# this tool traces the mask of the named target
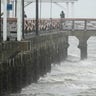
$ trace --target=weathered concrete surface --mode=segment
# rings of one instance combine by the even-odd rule
[[[15,42],[11,41],[9,42],[7,41],[5,42],[1,42],[0,45],[0,62],[6,61],[8,58],[12,58],[13,57],[17,54],[18,54],[19,50],[18,42],[14,41]]]
[[[68,37],[63,33],[59,34],[53,34],[55,35],[50,34],[45,36],[38,36],[34,37],[30,40],[23,41],[19,42],[3,42],[0,46],[1,46],[0,53],[2,54],[0,58],[1,58],[0,67],[0,90],[1,96],[4,92],[5,93],[15,92],[19,90],[19,92],[21,88],[28,85],[33,82],[35,82],[40,78],[38,77],[43,76],[48,72],[50,72],[51,68],[51,64],[54,63],[60,62],[60,61],[65,59],[67,56],[68,41]],[[3,44],[5,45],[2,45]]]

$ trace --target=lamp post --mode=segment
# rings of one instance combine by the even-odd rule
[[[1,0],[0,1],[0,42],[1,40]]]
[[[38,35],[38,0],[36,0],[36,35]]]
[[[72,12],[71,10],[72,18],[74,18],[74,2],[71,2]]]
[[[8,9],[7,14],[7,18],[10,18],[10,11]],[[7,4],[10,4],[10,0],[7,0]]]
[[[15,0],[15,17],[17,17],[17,0]]]
[[[22,0],[22,37],[24,40],[24,0]]]
[[[69,16],[69,2],[66,2],[67,8],[67,19]]]

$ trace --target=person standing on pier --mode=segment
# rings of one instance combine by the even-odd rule
[[[63,22],[64,24],[63,19],[65,18],[65,14],[64,11],[61,11],[60,16],[61,19],[60,26],[61,31],[63,28]]]
[[[64,11],[61,11],[60,16],[61,18],[65,18],[65,14]]]

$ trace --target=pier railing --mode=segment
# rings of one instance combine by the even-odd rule
[[[68,19],[63,19],[62,24],[62,29],[65,30],[72,30],[72,31],[76,30],[89,31],[87,30],[91,31],[95,30],[96,32],[96,19],[80,18],[76,19],[78,18],[74,19],[70,19],[72,18]]]
[[[56,30],[60,28],[60,20],[58,19],[42,19],[38,21],[39,29],[39,31],[48,31],[56,29],[54,30]],[[35,21],[34,19],[25,19],[25,25],[24,29],[25,27],[25,32],[34,32],[36,30]]]
[[[72,31],[77,30],[77,31],[79,30],[86,31],[90,30],[88,31],[96,31],[96,19],[86,18],[65,18],[59,19],[61,18],[54,19],[50,18],[52,19],[41,19],[38,21],[39,25],[38,23],[39,27],[39,31],[46,31],[46,32],[54,30],[68,30]],[[36,24],[35,19],[28,19],[26,18],[24,22],[24,32],[27,33],[35,32],[36,28],[35,24],[35,22]],[[8,22],[7,27],[8,32],[15,33],[13,32],[17,32],[17,22],[16,18],[8,18]],[[2,20],[1,29],[3,32],[2,28],[3,22]]]

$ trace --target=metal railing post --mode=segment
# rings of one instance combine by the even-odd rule
[[[87,20],[84,20],[85,24],[84,22],[84,29],[86,32],[87,28]]]
[[[72,31],[74,31],[74,24],[75,24],[73,19],[72,22]]]

